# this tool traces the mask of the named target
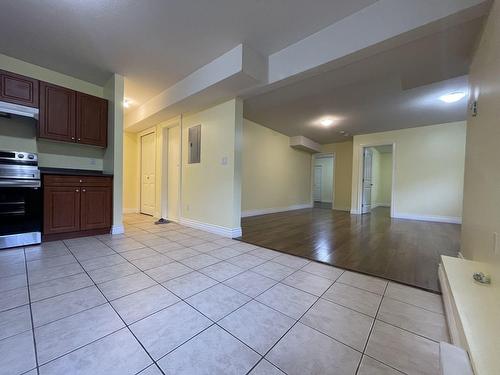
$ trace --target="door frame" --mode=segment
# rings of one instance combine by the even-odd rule
[[[161,136],[160,149],[158,154],[161,155],[159,166],[161,172],[160,191],[160,209],[159,216],[172,221],[179,221],[181,217],[181,213],[182,199],[181,200],[182,182],[181,178],[182,176],[182,117],[180,116],[162,123],[158,125]],[[178,201],[177,218],[172,218],[168,217],[168,129],[179,127],[179,161],[178,176],[179,180],[178,195]]]
[[[335,152],[332,152],[328,153],[317,153],[312,155],[311,166],[311,204],[314,205],[314,171],[316,160],[316,158],[320,157],[332,157],[332,169],[333,167],[332,176],[332,210],[335,209],[335,179],[336,161],[336,157]]]
[[[395,141],[391,142],[377,142],[362,144],[358,145],[358,166],[357,197],[357,205],[355,214],[362,214],[363,173],[364,169],[364,148],[391,145],[392,147],[392,170],[391,193],[391,198],[390,217],[394,217],[395,212],[396,212],[395,208],[396,166],[396,142]]]
[[[142,198],[143,192],[142,175],[143,177],[142,168],[142,137],[152,134],[154,134],[155,138],[155,148],[154,152],[155,158],[154,163],[155,161],[155,209],[152,216],[154,217],[156,213],[157,197],[156,198],[157,182],[157,143],[156,128],[151,128],[138,133],[139,141],[139,148],[138,146],[139,152],[139,214],[149,215],[142,212]]]

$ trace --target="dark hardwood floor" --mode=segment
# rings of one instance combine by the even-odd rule
[[[347,212],[316,208],[250,217],[242,219],[242,241],[333,265],[339,267],[385,278],[436,292],[439,291],[437,271],[440,255],[458,256],[460,233],[460,225],[409,220],[391,219],[388,208],[378,207],[369,214],[361,215],[351,215]]]

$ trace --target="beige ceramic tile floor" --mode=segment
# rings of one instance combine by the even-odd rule
[[[0,374],[142,374],[250,374],[254,375],[273,374],[438,374],[438,342],[449,340],[440,296],[386,281],[346,271],[174,224],[155,226],[150,217],[127,215],[125,235],[107,235],[47,243],[37,246],[0,251]]]

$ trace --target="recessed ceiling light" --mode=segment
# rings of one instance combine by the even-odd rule
[[[334,123],[333,119],[329,118],[323,118],[325,119],[320,120],[321,125],[325,126],[326,127],[330,126]]]
[[[460,100],[466,96],[466,93],[462,92],[451,92],[453,93],[446,94],[440,97],[439,99],[444,102],[447,103],[452,103],[456,102]]]

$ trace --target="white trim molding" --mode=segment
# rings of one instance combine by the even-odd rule
[[[350,207],[334,207],[336,206],[332,207],[333,210],[342,211],[350,212],[351,208],[350,210]]]
[[[304,204],[293,205],[286,207],[272,208],[258,209],[243,211],[242,210],[241,217],[248,217],[268,214],[275,213],[290,211],[295,210],[311,208],[313,207],[313,206],[314,205],[312,203]]]
[[[113,225],[111,228],[110,233],[114,235],[118,234],[122,234],[126,232],[125,231],[123,224],[119,224],[121,225]]]
[[[191,219],[180,217],[179,224],[198,229],[219,235],[224,237],[233,238],[239,237],[242,235],[242,231],[241,227],[234,228],[230,228],[217,225],[213,224],[206,223]]]
[[[389,208],[391,206],[390,203],[373,203],[372,205],[372,209],[378,207],[385,207]]]
[[[419,215],[404,213],[400,213],[398,212],[393,214],[391,218],[401,219],[414,220],[423,221],[438,222],[458,224],[462,224],[462,218],[460,217],[443,216],[429,215]]]

